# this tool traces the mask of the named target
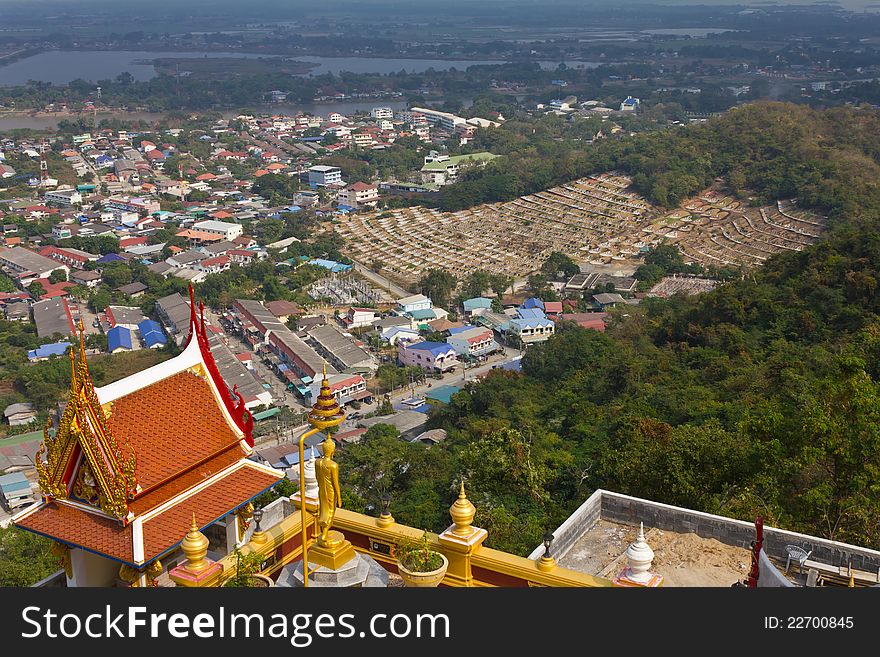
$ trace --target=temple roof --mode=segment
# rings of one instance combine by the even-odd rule
[[[36,461],[44,500],[18,514],[13,520],[17,526],[140,568],[177,545],[194,513],[205,527],[276,484],[285,474],[247,459],[253,453],[252,419],[239,392],[229,390],[219,373],[209,347],[204,321],[197,319],[193,303],[189,340],[183,352],[174,358],[98,389],[92,385],[84,352],[84,337],[80,336],[80,355],[76,359],[71,351],[72,381],[68,407],[53,437],[47,431]]]
[[[115,518],[84,509],[82,504],[60,500],[45,501],[26,510],[14,520],[17,526],[116,560],[141,568],[177,545],[194,513],[200,529],[208,526],[277,483],[281,479],[275,470],[250,461],[238,461],[233,466],[223,470],[193,486],[180,495],[166,500],[153,499],[152,509],[139,515],[133,522],[123,526]]]

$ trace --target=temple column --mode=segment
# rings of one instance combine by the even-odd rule
[[[215,562],[207,558],[207,554],[209,541],[199,530],[195,520],[195,513],[189,530],[181,544],[187,562],[176,567],[169,572],[170,579],[178,586],[187,587],[208,587],[217,586],[223,568],[220,563]]]
[[[450,515],[454,523],[437,537],[441,547],[449,562],[446,579],[450,579],[460,586],[473,586],[473,577],[471,567],[471,555],[479,550],[488,533],[485,529],[472,526],[476,510],[474,506],[466,497],[464,485],[462,481],[459,496],[450,508]]]

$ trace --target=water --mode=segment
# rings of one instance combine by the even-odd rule
[[[94,81],[112,79],[124,72],[129,72],[137,81],[145,81],[157,76],[153,65],[146,62],[162,58],[218,58],[222,57],[243,58],[273,57],[269,55],[237,52],[82,51],[49,51],[25,58],[0,67],[0,86],[25,85],[30,79],[60,85],[66,84],[76,79]],[[342,57],[295,56],[291,58],[297,61],[310,62],[317,65],[307,74],[316,75],[346,71],[357,73],[394,73],[404,70],[410,73],[423,72],[431,68],[438,70],[458,69],[463,70],[472,65],[489,65],[506,63],[500,60],[460,60]],[[568,66],[590,68],[600,65],[594,62],[566,62]],[[553,70],[559,62],[541,61],[541,66]]]
[[[689,36],[693,38],[706,38],[711,33],[724,33],[736,30],[724,28],[670,28],[668,29],[650,29],[642,30],[643,33],[654,35],[673,36]]]
[[[58,85],[64,85],[76,79],[94,81],[112,79],[124,72],[129,72],[137,81],[145,81],[157,76],[153,65],[145,61],[160,58],[191,58],[214,57],[258,58],[263,55],[234,52],[161,52],[136,51],[48,51],[15,61],[0,68],[0,86],[12,86],[23,85],[32,80],[47,82]]]

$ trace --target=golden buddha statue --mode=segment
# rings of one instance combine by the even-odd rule
[[[315,470],[318,486],[319,512],[318,519],[318,526],[320,533],[317,543],[322,546],[329,546],[332,541],[327,541],[337,507],[342,507],[341,493],[338,475],[338,464],[332,458],[335,448],[335,443],[329,435],[322,444],[323,456],[315,461]]]

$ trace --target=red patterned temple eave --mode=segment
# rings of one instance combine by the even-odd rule
[[[196,338],[204,361],[210,376],[219,392],[229,413],[238,427],[245,434],[245,440],[249,447],[254,447],[253,430],[253,419],[250,413],[245,407],[245,403],[241,394],[236,391],[233,396],[221,375],[211,352],[204,319],[204,304],[200,301],[199,305],[200,311],[197,315],[193,285],[189,284],[189,291],[191,311],[190,320],[190,330],[186,345],[187,347],[194,337]]]

